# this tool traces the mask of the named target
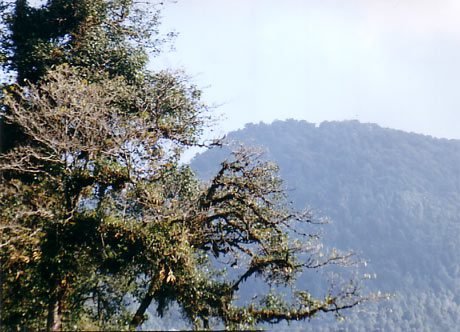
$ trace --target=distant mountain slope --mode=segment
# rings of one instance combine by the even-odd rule
[[[277,162],[291,198],[297,207],[309,206],[332,219],[333,223],[324,227],[325,239],[329,244],[342,249],[353,249],[369,260],[369,269],[377,274],[377,278],[372,284],[372,288],[394,293],[395,297],[391,302],[378,304],[371,314],[353,313],[348,321],[334,327],[353,330],[434,331],[458,330],[460,323],[460,141],[440,139],[383,128],[373,124],[363,124],[356,121],[336,122],[326,122],[318,126],[302,121],[290,120],[271,124],[247,125],[244,129],[232,133],[227,137],[231,141],[240,141],[250,145],[265,147],[266,157]],[[229,152],[224,149],[209,151],[195,158],[192,164],[204,178],[213,169],[213,165]],[[328,329],[332,326],[313,323],[315,329]]]

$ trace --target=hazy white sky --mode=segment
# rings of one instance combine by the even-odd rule
[[[374,122],[384,126],[449,138],[460,138],[460,1],[456,0],[213,0],[180,0],[175,4],[167,5],[163,13],[163,31],[175,30],[180,33],[175,42],[176,51],[164,54],[152,62],[154,67],[184,68],[205,91],[205,99],[210,103],[222,104],[217,111],[225,115],[220,127],[222,132],[242,127],[247,122],[272,121],[276,119],[296,118],[318,123],[325,120],[359,119],[364,122]]]

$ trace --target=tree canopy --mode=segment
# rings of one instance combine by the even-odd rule
[[[50,0],[37,9],[23,0],[12,3],[2,3],[3,24],[6,28],[1,41],[2,64],[13,76],[13,82],[5,82],[1,98],[1,116],[6,125],[0,164],[0,203],[1,325],[11,329],[136,329],[146,320],[146,309],[155,304],[160,316],[174,303],[178,304],[184,316],[195,328],[255,326],[260,323],[308,319],[320,312],[339,313],[364,301],[357,280],[353,279],[326,289],[323,296],[313,296],[306,285],[285,299],[283,293],[303,270],[320,268],[329,264],[350,265],[354,257],[336,251],[324,252],[317,236],[302,231],[315,222],[309,212],[296,212],[286,201],[281,181],[274,164],[259,160],[253,152],[243,149],[224,161],[209,182],[199,181],[189,167],[178,162],[186,147],[211,144],[202,141],[202,132],[209,122],[209,109],[201,100],[201,93],[183,73],[175,71],[150,71],[146,69],[147,53],[158,50],[163,39],[158,34],[158,10],[131,0]],[[247,303],[237,302],[242,286],[255,277],[268,284],[267,292]]]

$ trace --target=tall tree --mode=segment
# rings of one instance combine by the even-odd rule
[[[320,312],[339,312],[363,301],[356,279],[327,289],[324,296],[316,298],[306,290],[294,292],[289,302],[275,294],[292,284],[297,274],[306,269],[315,269],[331,264],[349,264],[352,256],[334,251],[323,253],[317,237],[302,233],[311,222],[311,214],[294,212],[286,202],[275,165],[260,161],[247,151],[236,152],[233,160],[224,161],[211,181],[203,183],[196,179],[189,167],[178,162],[185,147],[202,144],[200,136],[209,118],[207,106],[200,101],[201,93],[179,72],[151,72],[145,69],[147,51],[156,49],[160,43],[156,33],[158,12],[146,15],[146,8],[129,0],[50,0],[41,8],[30,7],[25,0],[18,0],[10,10],[3,6],[7,32],[3,37],[4,66],[16,73],[16,82],[5,87],[2,97],[2,118],[20,136],[15,141],[8,137],[8,148],[0,156],[0,201],[1,325],[14,330],[23,327],[52,330],[76,328],[136,328],[145,321],[147,309],[155,303],[160,316],[172,302],[178,303],[187,319],[198,328],[208,328],[214,324],[223,324],[228,327],[247,327],[263,322],[307,319]],[[245,282],[257,277],[272,287],[266,295],[243,305],[236,301]],[[293,234],[303,239],[294,242]]]

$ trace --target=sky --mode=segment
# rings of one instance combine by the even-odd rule
[[[175,31],[179,33],[174,43],[175,51],[165,52],[150,62],[153,69],[165,68],[184,69],[204,92],[204,101],[217,107],[215,113],[223,116],[216,129],[218,134],[244,127],[246,123],[270,122],[289,118],[300,119],[315,123],[326,121],[354,119],[387,127],[439,137],[460,139],[460,1],[455,0],[210,0],[181,0],[167,4],[163,12],[162,32]]]

